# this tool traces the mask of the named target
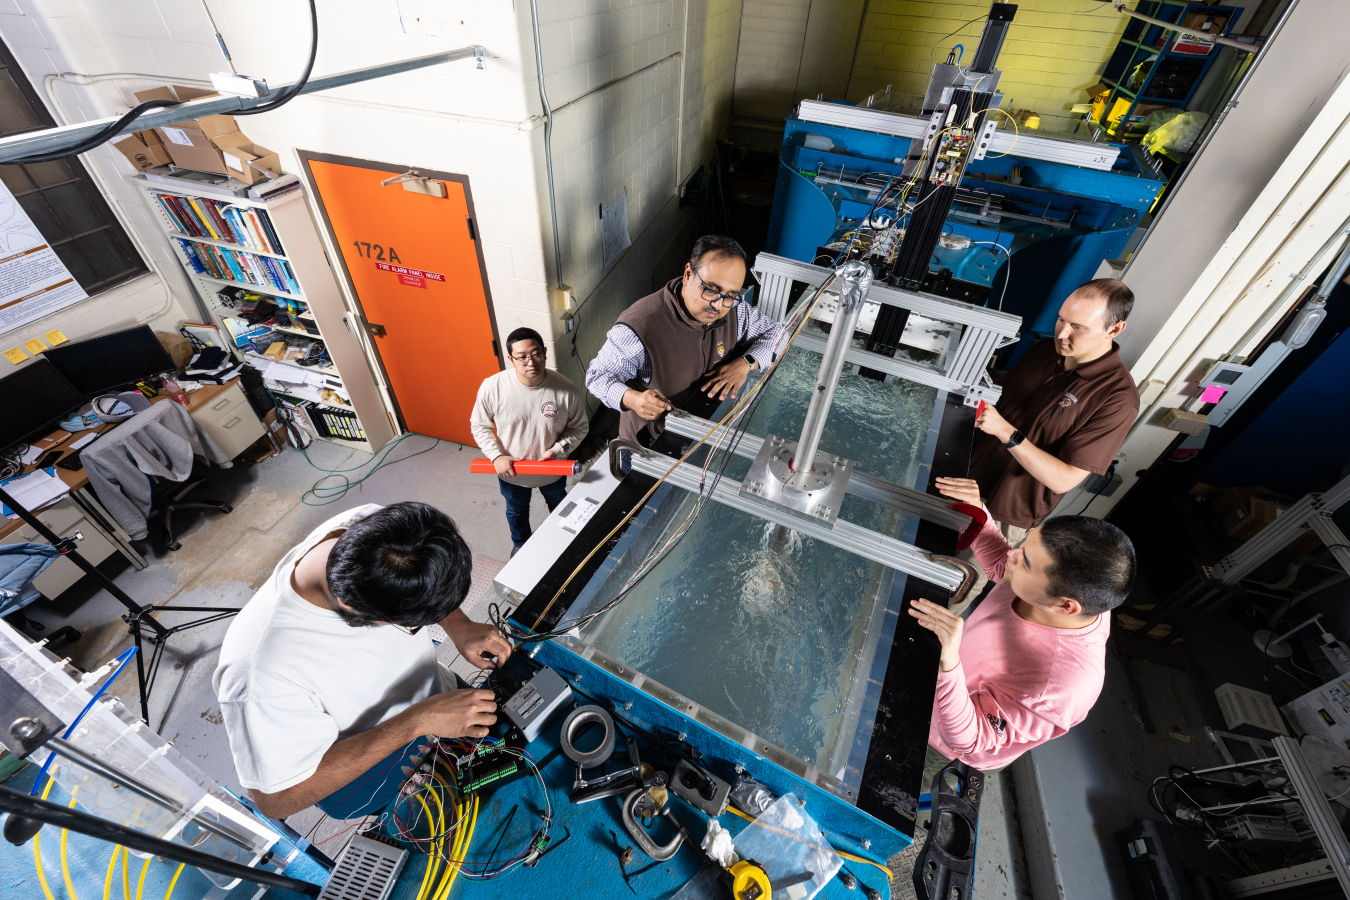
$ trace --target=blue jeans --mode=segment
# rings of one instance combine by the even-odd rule
[[[506,517],[511,533],[513,545],[518,548],[526,542],[532,534],[530,522],[530,506],[533,489],[511,484],[499,478],[500,491],[506,502]],[[551,513],[561,503],[566,493],[566,477],[560,477],[555,481],[538,487]]]

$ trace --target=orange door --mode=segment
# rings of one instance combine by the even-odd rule
[[[502,367],[467,177],[419,170],[434,191],[444,185],[445,198],[407,190],[400,183],[382,187],[381,182],[407,172],[409,168],[303,152],[299,154],[316,188],[319,204],[390,386],[402,424],[410,431],[473,446],[469,419],[480,383]]]

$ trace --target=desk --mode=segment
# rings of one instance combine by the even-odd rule
[[[70,489],[69,494],[40,510],[32,510],[54,531],[64,537],[76,532],[85,533],[85,524],[94,533],[85,536],[79,548],[82,554],[93,563],[99,563],[114,551],[120,552],[139,570],[149,565],[131,543],[128,535],[100,505],[84,469],[72,470],[56,468],[55,472]],[[225,385],[205,385],[188,395],[187,411],[231,459],[264,434],[264,430],[236,380]],[[62,559],[56,561],[34,582],[46,597],[57,596],[84,574],[72,562]],[[0,544],[38,539],[35,530],[20,520],[4,520],[0,527]],[[62,459],[70,454],[69,446],[84,436],[104,433],[115,428],[116,424],[105,424],[96,428],[74,433],[62,443]],[[165,395],[159,395],[150,402],[173,402]],[[25,474],[34,470],[31,465],[24,470]]]

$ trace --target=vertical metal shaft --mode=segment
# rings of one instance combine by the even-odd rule
[[[872,268],[862,261],[851,261],[840,267],[839,273],[842,283],[839,293],[839,301],[793,461],[794,475],[788,486],[803,489],[814,459],[865,298],[873,280]]]

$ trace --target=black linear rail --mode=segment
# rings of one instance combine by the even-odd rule
[[[913,599],[924,598],[940,603],[948,592],[913,576],[908,576],[902,594],[903,608],[899,614],[857,799],[857,807],[912,838],[916,822],[902,813],[901,791],[915,801],[924,790],[920,785],[941,649],[936,637],[906,612]],[[976,410],[964,406],[960,398],[949,394],[943,413],[931,469],[932,477],[964,477],[968,476]],[[950,529],[921,520],[914,543],[923,550],[944,555],[955,555],[957,534]],[[930,483],[928,493],[938,495]]]

